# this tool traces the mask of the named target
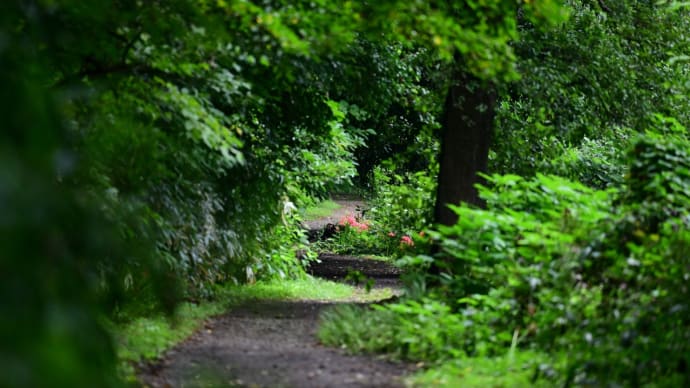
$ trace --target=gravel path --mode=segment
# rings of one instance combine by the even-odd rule
[[[159,360],[144,367],[140,372],[141,381],[149,387],[402,387],[402,376],[413,370],[410,365],[390,362],[374,356],[355,356],[346,354],[343,350],[325,347],[319,344],[316,335],[319,313],[335,303],[305,300],[301,301],[262,301],[243,306],[208,321],[204,327],[187,340],[168,352]],[[350,269],[355,269],[376,281],[375,287],[399,287],[398,270],[384,262],[347,256],[321,254],[321,263],[310,266],[310,272],[317,276],[334,279],[342,279]],[[337,220],[362,205],[360,201],[336,201],[343,205],[337,214],[318,221],[324,225]]]
[[[311,301],[295,302],[265,302],[243,307],[211,321],[200,331],[180,346],[167,353],[163,360],[149,369],[144,380],[148,385],[155,387],[204,387],[209,386],[294,387],[402,387],[400,378],[406,371],[406,366],[367,356],[351,356],[338,349],[326,348],[317,342],[315,335],[319,311],[330,304]]]

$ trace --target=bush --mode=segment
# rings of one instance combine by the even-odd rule
[[[559,179],[540,176],[528,182],[514,177],[491,178],[494,188],[480,190],[487,203],[487,211],[458,206],[459,221],[455,226],[441,229],[433,236],[441,243],[443,255],[437,259],[444,270],[438,295],[456,305],[463,314],[473,310],[478,324],[492,326],[495,335],[484,341],[497,350],[508,345],[508,333],[518,330],[526,345],[553,352],[570,354],[567,370],[563,371],[564,381],[579,383],[619,383],[637,385],[675,377],[688,361],[690,330],[690,306],[688,302],[688,244],[690,237],[690,170],[688,165],[690,144],[685,137],[649,134],[635,140],[630,155],[630,171],[620,191],[599,192]]]
[[[375,191],[369,212],[380,229],[388,233],[392,232],[398,235],[414,235],[424,230],[430,226],[433,219],[433,213],[436,189],[436,168],[426,171],[410,172],[399,175],[383,168],[377,168],[374,173]]]
[[[566,385],[629,385],[658,384],[665,387],[690,382],[687,366],[690,349],[690,235],[690,142],[681,132],[665,132],[663,136],[652,133],[634,139],[629,157],[629,172],[620,188],[601,191],[559,177],[539,175],[530,179],[513,176],[487,176],[490,187],[479,187],[487,208],[482,210],[464,205],[453,207],[460,218],[454,226],[440,226],[429,234],[439,248],[438,254],[407,257],[399,261],[419,273],[417,291],[426,290],[425,297],[382,307],[358,316],[368,316],[356,323],[346,315],[337,317],[346,334],[339,341],[347,346],[372,351],[388,351],[402,358],[436,361],[471,357],[502,357],[511,349],[529,350],[550,355],[535,370],[535,376]],[[377,334],[362,334],[358,324],[379,324],[378,330],[390,331],[385,341]],[[440,270],[438,275],[425,272],[432,263]],[[326,328],[336,320],[333,316],[326,318]]]
[[[563,147],[558,140],[552,138],[552,147],[559,150],[554,158],[544,160],[538,168],[542,173],[558,175],[574,181],[578,181],[592,188],[603,189],[620,186],[627,171],[625,159],[625,151],[629,146],[631,134],[629,130],[616,130],[610,136],[597,139],[584,138],[578,146]]]

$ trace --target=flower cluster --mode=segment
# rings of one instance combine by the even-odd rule
[[[402,246],[407,246],[411,247],[414,246],[414,242],[412,238],[408,235],[403,235],[400,240],[401,247]],[[391,231],[387,234],[390,238],[394,238],[397,236],[395,232]],[[423,236],[422,231],[419,236]]]
[[[351,227],[357,230],[361,231],[365,231],[369,229],[369,224],[365,222],[360,222],[352,215],[347,215],[340,220],[338,224],[341,226],[344,226]]]
[[[406,235],[401,238],[400,243],[404,245],[410,246],[414,246],[414,242],[410,236],[409,236]]]

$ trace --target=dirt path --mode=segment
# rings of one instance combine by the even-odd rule
[[[394,363],[372,356],[352,356],[339,349],[328,348],[319,344],[316,335],[318,319],[321,310],[335,304],[329,302],[307,300],[303,301],[273,301],[255,302],[235,309],[222,316],[210,320],[204,327],[185,342],[168,352],[156,363],[148,365],[140,374],[141,380],[147,385],[153,387],[397,387],[402,386],[402,376],[411,371],[411,367],[404,364]],[[375,287],[398,287],[397,270],[384,262],[360,259],[355,257],[322,254],[320,263],[310,266],[310,272],[317,276],[340,279],[347,274],[348,268],[354,268],[376,281]],[[360,201],[340,201],[343,205],[338,214],[318,221],[325,225],[331,219],[337,220],[362,205]]]
[[[335,199],[334,201],[340,205],[341,207],[337,209],[329,216],[310,221],[306,221],[302,224],[309,230],[322,229],[328,224],[336,224],[344,217],[348,215],[359,215],[364,205],[363,201],[355,199]]]

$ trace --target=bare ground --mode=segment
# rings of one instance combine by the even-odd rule
[[[301,301],[268,301],[254,302],[234,309],[226,314],[207,321],[204,327],[187,340],[166,353],[161,359],[143,366],[140,370],[140,379],[144,385],[155,387],[401,387],[402,377],[414,369],[410,365],[388,361],[378,357],[349,355],[341,349],[328,348],[318,343],[316,333],[320,311],[335,304],[322,301],[305,300]],[[341,279],[352,269],[358,270],[375,281],[375,287],[399,287],[398,270],[384,262],[348,256],[321,254],[321,262],[311,266],[310,271],[313,275],[333,279]],[[336,215],[321,220],[310,227],[337,222],[343,215],[352,214],[362,203],[358,201],[339,201],[343,206]]]

